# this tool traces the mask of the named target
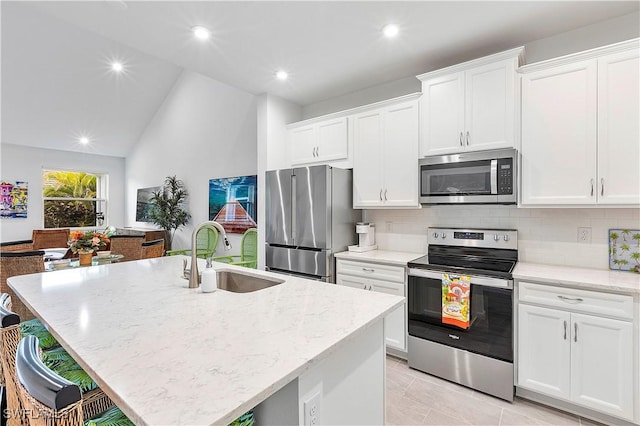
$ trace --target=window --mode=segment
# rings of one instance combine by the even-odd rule
[[[106,195],[107,175],[101,175],[84,172],[52,170],[43,170],[43,206],[44,228],[75,227],[91,227],[102,226],[105,222],[106,206],[107,202]]]

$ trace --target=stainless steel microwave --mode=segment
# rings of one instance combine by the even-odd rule
[[[494,150],[426,157],[419,161],[419,185],[420,191],[419,198],[421,204],[517,204],[517,151],[513,149]]]

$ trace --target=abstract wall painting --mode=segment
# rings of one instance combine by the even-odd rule
[[[28,183],[24,181],[16,181],[12,182],[4,181],[0,181],[0,218],[27,218],[28,196]]]
[[[209,220],[213,220],[221,224],[227,233],[244,233],[248,228],[257,228],[257,175],[213,179],[209,180]]]
[[[149,212],[151,208],[150,200],[154,192],[162,190],[160,186],[155,187],[143,188],[137,189],[136,219],[137,222],[151,222],[149,216]]]

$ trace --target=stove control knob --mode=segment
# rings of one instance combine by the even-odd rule
[[[499,236],[500,235],[496,234],[494,236],[494,241],[497,241],[495,242],[499,241]]]
[[[441,235],[442,239],[445,239],[446,237],[446,233],[444,232],[443,231]]]
[[[509,236],[505,234],[503,237],[504,241],[507,242],[509,241]]]
[[[436,232],[434,232],[433,237],[437,239],[439,236],[440,235]]]

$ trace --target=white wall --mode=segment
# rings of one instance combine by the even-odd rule
[[[208,197],[209,179],[257,174],[257,159],[256,144],[257,126],[256,97],[248,93],[196,73],[184,71],[145,130],[126,161],[127,194],[125,223],[129,226],[148,227],[153,225],[135,222],[136,198],[138,188],[163,185],[165,177],[175,175],[184,182],[189,194],[188,210],[192,217],[190,223],[176,232],[172,248],[187,248],[190,244],[190,237],[195,225],[208,219]],[[229,238],[234,249],[226,254],[239,253],[241,234],[230,234]],[[222,244],[218,243],[218,255],[222,254]]]
[[[26,240],[31,239],[33,229],[44,229],[42,190],[42,169],[54,169],[74,171],[82,171],[109,175],[108,212],[108,218],[105,224],[121,225],[124,221],[125,163],[124,158],[65,151],[26,147],[17,145],[2,143],[0,150],[0,180],[9,181],[28,181],[28,217],[24,219],[12,219],[6,218],[0,219],[0,241]]]
[[[640,13],[636,12],[600,22],[546,38],[525,43],[525,53],[526,63],[532,63],[613,43],[635,38],[640,36]],[[407,94],[421,91],[420,82],[413,76],[390,82],[313,104],[303,106],[303,119],[311,118],[364,105],[375,102]],[[464,60],[478,59],[470,56]],[[428,72],[433,70],[426,69],[422,72]]]
[[[270,94],[259,95],[257,103],[258,131],[257,147],[258,159],[258,269],[264,269],[265,263],[264,249],[265,245],[265,194],[266,190],[265,181],[265,171],[290,167],[290,154],[286,124],[301,120],[302,110],[299,105]]]

